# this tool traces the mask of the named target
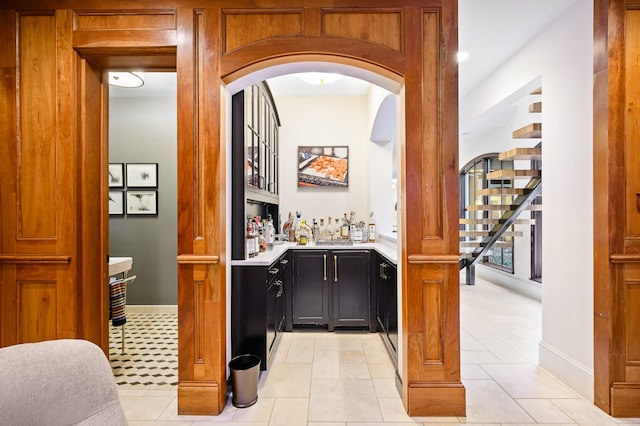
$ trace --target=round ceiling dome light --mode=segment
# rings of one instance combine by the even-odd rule
[[[319,85],[329,84],[335,82],[343,76],[340,74],[331,73],[309,72],[303,73],[297,74],[298,77],[304,81],[310,84]]]
[[[133,88],[140,87],[144,85],[143,72],[109,72],[109,84],[115,86],[129,88]]]
[[[468,52],[460,51],[456,54],[456,58],[459,63],[463,62],[469,59],[469,55],[470,56]]]

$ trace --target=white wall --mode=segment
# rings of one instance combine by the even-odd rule
[[[593,3],[586,0],[580,0],[535,39],[496,71],[461,102],[461,126],[541,75],[543,83],[543,201],[544,205],[542,306],[543,310],[542,339],[540,346],[540,365],[571,386],[589,400],[593,400],[593,220],[592,113]],[[494,151],[488,145],[486,151]]]
[[[342,217],[345,212],[355,211],[357,220],[367,220],[369,212],[369,183],[368,179],[369,161],[369,125],[366,96],[324,97],[283,97],[274,97],[281,123],[279,138],[280,142],[280,211],[284,222],[287,218],[288,212],[302,211],[302,217],[309,221],[313,218]],[[349,146],[349,161],[348,188],[318,188],[297,186],[297,146],[337,146]]]

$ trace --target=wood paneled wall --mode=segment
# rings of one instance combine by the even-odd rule
[[[309,60],[330,62],[360,67],[402,83],[401,99],[404,118],[402,149],[402,242],[404,354],[403,401],[410,415],[465,416],[465,391],[460,379],[459,339],[457,69],[454,54],[457,49],[457,2],[440,0],[300,1],[254,0],[203,2],[157,0],[140,0],[133,10],[128,0],[3,1],[0,14],[0,138],[0,154],[8,163],[0,169],[1,275],[2,345],[64,337],[87,338],[107,348],[106,256],[108,247],[105,169],[107,162],[107,92],[102,73],[109,68],[174,69],[178,76],[178,233],[179,372],[178,411],[182,414],[216,414],[224,408],[226,397],[226,175],[225,85],[253,71],[273,65]]]
[[[595,404],[613,416],[628,417],[640,417],[640,178],[638,174],[640,123],[638,119],[640,99],[640,84],[637,79],[640,72],[640,2],[633,0],[596,0],[595,5],[594,112],[594,189],[594,290],[594,347]]]

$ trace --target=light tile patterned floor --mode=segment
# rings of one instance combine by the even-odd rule
[[[178,382],[177,371],[177,313],[127,313],[127,322],[125,326],[125,353],[122,355],[121,344],[122,340],[121,327],[110,326],[110,361],[119,389],[156,390],[175,390]]]
[[[120,385],[121,402],[131,425],[236,425],[256,426],[279,425],[288,426],[307,425],[311,426],[444,425],[473,424],[477,426],[561,425],[605,426],[626,423],[640,424],[640,419],[613,419],[576,394],[573,390],[537,366],[537,348],[541,331],[541,307],[539,303],[478,279],[474,287],[461,286],[461,369],[467,397],[467,417],[413,418],[407,416],[394,385],[394,368],[379,337],[375,334],[339,332],[305,332],[285,333],[277,350],[273,367],[260,377],[258,402],[252,407],[237,410],[229,401],[221,416],[177,416],[176,388],[168,390],[130,384]]]

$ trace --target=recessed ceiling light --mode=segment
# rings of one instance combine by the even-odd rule
[[[296,74],[298,77],[304,81],[310,84],[319,85],[329,84],[335,82],[343,76],[340,74],[331,73],[309,72]]]
[[[463,62],[469,59],[469,53],[461,51],[459,51],[456,56],[458,63]]]
[[[109,84],[115,86],[129,88],[133,88],[140,87],[144,85],[143,72],[109,72]]]

